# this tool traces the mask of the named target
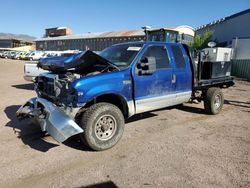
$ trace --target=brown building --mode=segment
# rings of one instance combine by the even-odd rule
[[[17,47],[26,46],[32,45],[35,43],[30,41],[25,41],[17,39],[7,38],[3,38],[1,39],[0,37],[0,48],[13,48]]]
[[[55,37],[62,36],[71,35],[72,33],[72,32],[71,28],[65,27],[56,27],[54,28],[49,28],[45,29],[45,37]]]
[[[51,50],[55,51],[60,50],[81,50],[83,51],[89,49],[95,51],[100,51],[107,47],[108,47],[114,44],[133,41],[141,41],[146,39],[145,34],[143,30],[129,30],[131,31],[111,32],[107,32],[89,33],[85,33],[78,35],[70,35],[54,37],[48,37],[37,39],[35,41],[37,50]]]

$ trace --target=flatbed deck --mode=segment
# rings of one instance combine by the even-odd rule
[[[233,78],[234,77],[228,76],[224,77],[222,77],[210,79],[205,79],[207,80],[203,79],[199,80],[194,88],[194,90],[201,90],[211,87],[219,87],[223,88],[225,87],[229,87],[233,85],[234,85]]]

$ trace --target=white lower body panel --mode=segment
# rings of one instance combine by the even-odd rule
[[[135,105],[136,103],[136,114],[140,113],[154,110],[170,106],[175,106],[173,105],[181,104],[190,100],[192,92],[190,91],[186,91],[188,92],[177,93],[164,96],[162,96],[150,98],[136,100]]]

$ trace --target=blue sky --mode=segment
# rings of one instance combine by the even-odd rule
[[[28,0],[24,1],[20,0],[12,0],[8,1],[0,1],[0,32],[6,32],[18,34],[28,34],[37,37],[42,37],[45,28],[57,26],[68,26],[72,28],[74,34],[78,34],[86,32],[117,31],[132,29],[136,29],[146,25],[153,27],[188,25],[196,27],[235,13],[250,8],[250,0],[180,0],[176,1],[172,0],[99,0],[45,0],[35,1]]]

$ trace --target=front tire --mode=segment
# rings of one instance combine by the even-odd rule
[[[218,114],[222,109],[224,102],[224,96],[220,88],[211,87],[213,88],[209,88],[204,94],[204,106],[206,113],[216,115],[214,114]]]
[[[98,103],[93,105],[86,110],[82,116],[81,125],[84,131],[80,136],[82,141],[89,147],[94,150],[99,151],[108,149],[116,145],[121,138],[124,130],[124,117],[120,109],[114,105],[109,103],[101,102],[103,103]]]

